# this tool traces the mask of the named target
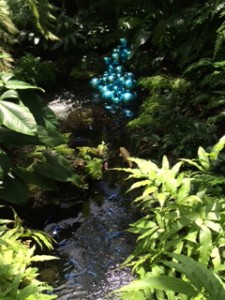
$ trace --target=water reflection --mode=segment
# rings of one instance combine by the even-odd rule
[[[73,227],[76,222],[80,226],[75,230],[71,230],[71,234],[66,240],[63,234],[63,221],[57,224],[52,227],[50,223],[46,228],[46,231],[56,230],[56,225],[60,231],[56,237],[62,236],[55,253],[62,259],[56,263],[58,270],[58,274],[57,278],[53,284],[60,300],[73,299],[97,300],[114,299],[113,296],[107,296],[109,292],[126,284],[132,280],[130,270],[126,269],[122,270],[118,269],[119,266],[131,252],[133,248],[132,238],[130,234],[125,231],[133,218],[128,204],[130,200],[122,197],[120,193],[120,189],[117,184],[112,188],[104,181],[98,182],[98,188],[101,189],[102,204],[96,203],[93,196],[89,201],[89,214],[82,213],[72,221],[70,220]]]
[[[67,218],[55,223],[48,223],[44,229],[56,239],[58,243],[54,254],[60,257],[60,260],[50,263],[50,268],[55,270],[55,276],[51,282],[55,288],[59,300],[102,300],[111,299],[116,300],[115,296],[108,294],[112,291],[128,283],[132,280],[131,271],[128,269],[119,269],[119,265],[128,257],[133,248],[133,237],[126,230],[128,226],[134,219],[134,214],[129,204],[131,200],[123,196],[120,185],[115,183],[120,181],[107,171],[104,180],[97,182],[85,201],[83,209],[78,215]],[[105,106],[103,118],[99,118],[100,126],[96,126],[96,118],[93,123],[95,127],[87,128],[81,131],[73,131],[73,142],[74,147],[86,145],[91,140],[93,144],[105,141],[111,149],[119,148],[121,141],[125,142],[125,132],[124,127],[127,121],[133,117],[133,113],[132,108],[110,106],[110,107]],[[66,112],[70,114],[71,110],[75,109],[74,104],[80,109],[87,107],[90,103],[90,96],[85,96],[79,100],[75,100],[75,94],[66,94],[66,99],[68,103],[72,103]],[[56,99],[55,105],[58,109],[61,103]],[[103,109],[104,103],[99,108]]]

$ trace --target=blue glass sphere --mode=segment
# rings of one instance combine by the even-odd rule
[[[100,83],[96,88],[100,93],[103,87],[102,83],[101,85]]]
[[[120,56],[119,57],[119,53],[116,53],[116,52],[112,54],[112,58],[116,61],[118,61]]]
[[[115,72],[115,68],[111,63],[108,67],[108,71],[110,74]]]
[[[134,78],[134,74],[131,72],[126,72],[126,76],[130,78]]]
[[[102,95],[103,99],[108,100],[112,100],[114,96],[114,95],[113,91],[107,90],[109,91],[105,91]]]
[[[136,82],[134,78],[134,74],[131,72],[125,72],[122,64],[131,57],[131,51],[127,44],[127,40],[125,38],[121,38],[118,46],[113,49],[111,56],[103,58],[108,69],[103,73],[102,77],[97,78],[93,78],[89,83],[100,92],[100,96],[107,102],[113,102],[114,107],[120,102],[124,102],[124,106],[128,102],[136,98],[136,93],[131,90],[135,87]]]
[[[127,89],[132,89],[134,87],[135,83],[135,81],[131,79],[128,79],[124,81],[124,87]]]
[[[104,57],[104,62],[105,60],[106,65],[110,65],[112,63],[112,59],[109,57]]]
[[[109,89],[108,85],[104,85],[104,87],[103,85],[100,91],[102,93],[103,93],[109,90]]]
[[[134,97],[133,93],[129,92],[126,92],[122,94],[121,97],[121,101],[128,102],[134,99]]]
[[[120,98],[116,96],[114,97],[112,98],[114,99],[112,99],[114,103],[119,103],[120,102]]]
[[[98,78],[92,78],[90,81],[90,83],[95,89],[101,82],[102,81]]]
[[[112,74],[108,76],[108,82],[113,83],[116,79],[116,75],[114,74]]]
[[[123,72],[123,68],[120,64],[119,66],[115,67],[116,72],[118,73],[122,73]]]
[[[120,45],[123,47],[127,47],[127,42],[126,38],[121,38],[120,41]]]
[[[124,115],[128,118],[132,118],[134,115],[134,114],[131,110],[125,109],[123,109],[123,111]]]

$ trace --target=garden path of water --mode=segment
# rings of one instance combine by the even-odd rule
[[[134,220],[134,213],[130,206],[131,199],[124,196],[124,191],[121,191],[121,176],[115,175],[115,171],[106,171],[102,179],[93,183],[89,193],[83,204],[82,209],[76,216],[72,215],[53,223],[47,223],[45,227],[45,231],[53,235],[59,243],[53,253],[61,259],[50,264],[48,270],[54,273],[52,283],[59,300],[79,299],[80,300],[96,300],[117,299],[116,295],[109,295],[110,292],[130,282],[133,278],[129,269],[121,269],[117,267],[128,257],[132,250],[134,245],[133,237],[129,233],[125,231],[130,223]],[[91,142],[93,146],[104,140],[112,151],[117,152],[114,157],[117,157],[114,162],[109,161],[109,165],[114,164],[117,159],[119,166],[124,166],[121,159],[118,158],[119,150],[119,146],[124,146],[125,137],[124,132],[124,126],[129,120],[132,114],[127,108],[116,110],[112,107],[106,107],[103,119],[99,120],[101,126],[96,126],[97,129],[91,126],[85,129],[73,131],[75,143],[82,142],[85,146],[85,141]],[[78,95],[68,91],[54,96],[55,100],[49,105],[66,105],[70,105],[70,109],[74,109],[78,108],[85,109],[91,105],[93,100],[91,95],[86,93]],[[104,104],[100,105],[101,110]]]

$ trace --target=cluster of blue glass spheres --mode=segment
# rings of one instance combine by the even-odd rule
[[[105,65],[106,63],[107,68],[102,77],[94,78],[91,79],[90,83],[94,88],[98,90],[100,98],[109,103],[113,103],[117,104],[121,103],[124,104],[128,104],[132,100],[136,99],[136,94],[133,90],[136,84],[136,80],[134,78],[134,74],[131,72],[126,72],[124,69],[123,63],[129,59],[131,55],[131,51],[127,45],[127,41],[125,38],[121,38],[118,47],[114,48],[110,57],[104,57]]]

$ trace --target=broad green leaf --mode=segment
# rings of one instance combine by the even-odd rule
[[[8,176],[4,179],[4,188],[2,189],[0,189],[0,199],[2,199],[8,202],[18,204],[26,202],[29,200],[29,194],[28,189],[26,185],[23,181],[17,178],[13,178]]]
[[[137,238],[137,242],[138,241],[145,238],[150,238],[151,235],[155,233],[155,232],[159,230],[159,227],[157,226],[153,228],[150,228],[152,229],[146,231]]]
[[[5,219],[0,219],[0,224],[7,224],[15,222],[12,220]]]
[[[131,185],[131,186],[128,190],[127,192],[129,192],[135,189],[148,185],[150,183],[148,179],[145,180],[139,181],[138,181]]]
[[[197,243],[197,239],[198,231],[196,230],[197,231],[189,232],[184,238],[184,239],[190,241],[194,243]]]
[[[193,160],[189,159],[183,159],[181,160],[189,164],[194,166],[201,171],[204,172],[205,170],[200,164]]]
[[[190,281],[197,289],[200,293],[204,289],[206,290],[209,296],[209,299],[224,300],[225,298],[225,289],[224,285],[220,279],[210,270],[201,264],[195,261],[191,258],[186,256],[173,253],[172,254],[168,253],[168,255],[176,259],[180,263],[170,262],[162,262],[166,265],[171,267],[175,269],[183,274],[185,274]]]
[[[182,201],[190,194],[191,186],[191,179],[189,178],[184,178],[182,182],[182,184],[178,191],[177,196],[177,197],[176,201],[181,204],[182,204]]]
[[[207,227],[214,231],[218,233],[222,232],[223,230],[220,224],[212,221],[210,220],[205,220],[204,222]]]
[[[29,89],[35,89],[39,90],[44,91],[44,90],[36,86],[34,86],[28,83],[22,81],[14,80],[9,80],[5,82],[5,87],[10,90],[13,89],[11,90]]]
[[[41,187],[43,190],[48,191],[56,191],[59,189],[54,181],[47,178],[45,177],[47,176],[42,176],[32,171],[29,171],[24,168],[20,167],[18,167],[14,169],[15,174],[24,181],[29,184]]]
[[[198,150],[198,155],[200,163],[204,169],[204,170],[208,171],[206,170],[209,170],[210,166],[209,155],[202,147],[199,147]]]
[[[57,130],[49,128],[46,128],[42,126],[38,126],[38,137],[41,143],[48,146],[52,146],[52,147],[60,145],[60,144],[64,144],[66,140],[66,137],[59,133]]]
[[[66,160],[62,155],[57,153],[54,151],[49,152],[49,151],[44,152],[43,154],[46,159],[47,160],[44,162],[37,162],[32,166],[35,171],[39,174],[45,177],[59,181],[64,182],[71,182],[79,186],[81,184],[80,179],[80,177],[76,174],[69,161]]]
[[[0,100],[10,99],[15,98],[13,99],[18,99],[19,97],[18,93],[16,92],[18,91],[13,90],[9,90],[5,92],[1,95]]]
[[[140,28],[137,32],[135,36],[135,40],[133,41],[135,41],[132,47],[132,56],[133,56],[139,47],[144,44],[148,41],[152,34],[150,30],[149,32],[146,27],[142,26],[138,27]],[[129,18],[129,23],[131,20],[131,18]]]
[[[157,195],[157,199],[159,203],[161,208],[163,208],[164,204],[167,199],[169,195],[169,193],[158,193]]]
[[[122,298],[120,299],[127,300],[146,300],[146,296],[143,291],[132,291],[130,292],[122,293]],[[113,295],[113,293],[115,294],[119,293],[117,291],[113,291],[115,292],[112,292]],[[109,296],[111,294],[110,292]],[[118,294],[121,295],[121,293]]]
[[[225,144],[225,136],[222,136],[224,137],[220,138],[219,142],[213,146],[212,151],[211,149],[210,155],[209,153],[211,159],[216,160],[218,157],[222,149],[224,148]]]
[[[218,247],[214,247],[212,250],[211,254],[212,260],[214,267],[215,270],[217,271],[221,265],[221,259],[220,252]]]
[[[198,203],[203,203],[202,199],[196,195],[191,195],[187,197],[186,197],[183,202],[184,205],[193,206]]]
[[[157,187],[153,186],[150,186],[146,188],[145,189],[143,193],[143,196],[150,195],[156,192],[157,191]]]
[[[27,144],[34,145],[43,145],[43,143],[41,143],[37,136],[26,135],[15,131],[13,131],[3,126],[0,126],[0,143],[4,143],[6,145],[17,145],[15,146],[24,145],[29,145]]]
[[[170,165],[167,157],[164,155],[162,161],[162,169],[167,170],[170,168]]]
[[[154,163],[149,160],[142,159],[138,158],[135,158],[131,157],[130,160],[136,163],[141,172],[143,176],[146,175],[144,176],[149,176],[149,175],[152,169],[153,170],[157,170],[158,168],[158,166]]]
[[[205,265],[207,265],[211,254],[212,248],[212,236],[211,232],[209,228],[203,224],[202,224],[199,235],[199,240],[200,244],[199,251],[199,262],[200,262]]]
[[[14,74],[10,73],[2,72],[0,74],[0,79],[5,83],[9,80],[14,77]]]
[[[198,214],[197,213],[194,213],[184,216],[177,220],[174,220],[174,224],[171,227],[169,231],[168,230],[162,235],[161,240],[161,241],[165,241],[166,240],[170,237],[175,233],[176,233],[186,226],[192,222],[197,218]]]
[[[25,106],[29,108],[29,109],[33,115],[38,125],[57,130],[59,123],[51,109],[47,106],[45,102],[37,95],[36,91],[32,90],[26,91],[28,90],[21,90],[19,91],[20,97]]]
[[[28,135],[35,135],[37,131],[36,123],[34,118],[27,107],[6,101],[0,101],[0,124],[5,126],[10,129],[17,132]]]
[[[34,164],[33,167],[35,171],[39,174],[43,176],[57,181],[64,182],[69,182],[71,178],[72,174],[72,171],[63,166],[62,167],[59,163],[58,165],[47,162],[39,162],[41,163]]]
[[[176,246],[174,253],[181,254],[184,246],[184,242],[183,241],[179,241]]]
[[[136,280],[132,282],[128,285],[121,288],[117,291],[132,291],[150,289],[150,288],[162,290],[171,290],[178,293],[185,294],[189,296],[193,297],[197,295],[196,291],[190,283],[186,282],[181,279],[170,277],[163,276],[161,277],[153,277],[140,280]]]
[[[174,176],[179,172],[181,165],[182,167],[183,162],[179,162],[177,163],[173,166],[171,170]]]
[[[8,145],[26,145],[30,144],[35,145],[43,145],[55,147],[61,144],[65,144],[66,140],[67,142],[67,137],[61,134],[57,131],[52,129],[47,129],[41,126],[38,126],[38,135],[35,136],[27,135],[17,132],[10,130],[9,129],[2,126],[0,126],[0,142],[5,144]]]

